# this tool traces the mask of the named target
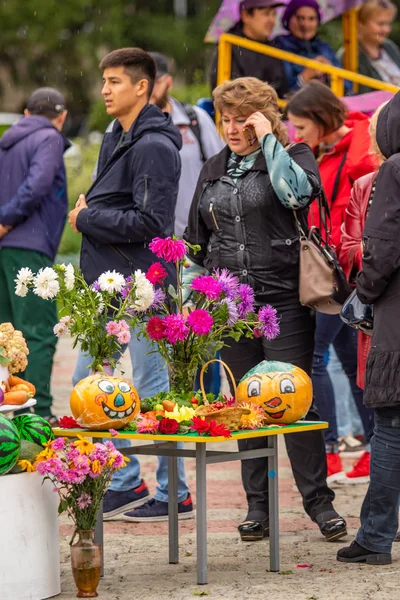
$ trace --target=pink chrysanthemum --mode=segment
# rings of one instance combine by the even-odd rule
[[[180,314],[172,314],[165,317],[164,321],[165,333],[165,337],[171,344],[175,345],[179,341],[184,341],[189,333],[189,329],[185,322],[185,318]]]
[[[257,328],[263,336],[270,340],[276,338],[279,334],[280,331],[279,322],[276,309],[269,305],[264,305],[266,306],[261,307],[258,313],[258,318],[259,324]]]
[[[155,316],[150,318],[147,324],[146,329],[147,334],[151,340],[159,341],[165,338],[165,329],[164,320],[157,316]]]
[[[174,262],[179,261],[183,259],[186,253],[186,248],[185,243],[181,240],[174,240],[170,237],[168,237],[163,239],[158,237],[153,239],[151,243],[149,244],[149,248],[158,258],[162,258],[168,262]]]
[[[63,450],[65,446],[65,438],[55,438],[57,439],[53,440],[51,445],[53,450],[56,451]]]
[[[137,420],[137,433],[151,433],[149,434],[156,433],[158,430],[159,424],[159,420],[150,419],[144,416],[139,416]]]
[[[191,288],[205,295],[208,300],[217,299],[222,295],[223,289],[221,285],[214,277],[210,276],[202,276],[194,279],[191,285]]]
[[[122,345],[128,344],[129,343],[131,339],[131,335],[129,330],[127,331],[123,330],[118,334],[117,339],[118,343]]]
[[[107,323],[106,328],[108,335],[112,335],[114,336],[118,335],[118,334],[120,330],[120,326],[118,322],[114,321],[111,321]]]
[[[83,510],[89,506],[91,504],[92,500],[91,496],[90,495],[86,493],[82,493],[78,498],[77,501],[78,507],[82,510]]]
[[[153,285],[160,284],[164,281],[167,276],[167,272],[161,263],[155,261],[149,268],[146,273],[146,277]]]
[[[214,322],[213,318],[206,310],[202,309],[197,309],[190,313],[187,319],[187,323],[192,329],[195,334],[200,336],[207,335],[211,331]]]

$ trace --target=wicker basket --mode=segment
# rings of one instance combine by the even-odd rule
[[[207,362],[202,368],[200,374],[200,386],[203,397],[204,405],[199,407],[196,412],[196,416],[203,417],[208,421],[213,419],[218,424],[224,424],[229,430],[238,430],[239,428],[242,415],[252,412],[247,408],[243,408],[237,405],[236,384],[232,373],[228,366],[222,361],[218,359],[214,359]],[[208,365],[214,362],[222,364],[231,379],[234,392],[235,406],[218,409],[214,409],[212,405],[208,402],[203,382],[204,376],[204,372]]]

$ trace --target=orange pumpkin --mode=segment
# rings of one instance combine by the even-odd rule
[[[312,402],[312,385],[310,377],[301,369],[291,364],[274,361],[263,361],[249,371],[241,380],[237,389],[237,396],[238,402],[249,402],[261,406],[265,412],[268,424],[275,423],[289,424],[293,423],[305,417],[308,412]]]
[[[137,392],[133,386],[123,378],[96,373],[87,377],[79,382],[72,391],[70,399],[70,406],[74,417],[82,427],[92,430],[120,429],[124,427],[137,416],[140,410],[140,400]]]

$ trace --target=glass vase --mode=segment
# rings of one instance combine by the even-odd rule
[[[94,540],[94,530],[77,530],[78,541],[71,546],[71,563],[74,580],[78,589],[77,598],[93,598],[98,597],[97,591],[97,587],[99,583],[101,572],[102,557],[100,545],[96,544]]]
[[[113,368],[108,360],[104,360],[103,359],[102,364],[103,371],[94,369],[90,369],[89,371],[89,375],[100,374],[102,374],[112,376],[114,372]]]
[[[170,361],[168,364],[169,377],[170,383],[170,389],[183,394],[194,391],[195,380],[197,373],[197,366],[193,366],[193,364],[180,361]]]

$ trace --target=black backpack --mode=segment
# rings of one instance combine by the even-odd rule
[[[181,105],[190,120],[189,127],[193,134],[196,138],[199,144],[200,148],[201,157],[203,164],[207,160],[206,158],[202,141],[200,127],[197,114],[193,106],[187,103],[180,102]]]

